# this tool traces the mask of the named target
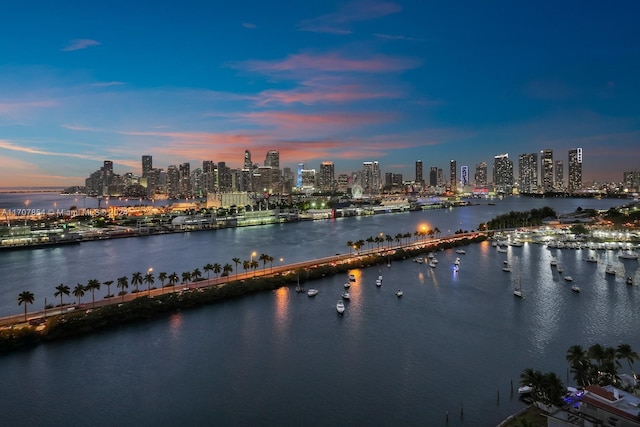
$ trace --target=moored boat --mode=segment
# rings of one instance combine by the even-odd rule
[[[456,251],[454,251],[458,254],[466,254],[466,251],[462,249],[456,249]]]
[[[403,296],[403,292],[402,290],[398,290],[397,292],[396,290],[396,296],[399,297]]]
[[[342,294],[342,299],[345,300],[350,300],[350,294],[346,289]]]
[[[315,289],[312,288],[307,291],[307,295],[310,297],[313,297],[317,295],[319,291],[316,289]]]
[[[605,269],[605,274],[614,275],[616,275],[616,271],[612,264],[608,264]]]
[[[637,260],[640,256],[639,254],[631,251],[627,251],[617,256],[622,259]]]
[[[349,277],[349,281],[356,281],[356,278],[354,274],[349,274],[348,279]]]
[[[572,276],[568,275],[566,275],[565,277],[564,275],[564,280],[567,281],[573,281],[573,280]]]
[[[345,310],[345,306],[343,300],[341,299],[340,301],[339,299],[336,305],[336,309],[339,314],[342,314]]]
[[[576,285],[572,285],[571,288],[572,291],[578,293],[582,290]]]
[[[625,283],[628,285],[633,285],[633,278],[632,276],[628,276],[626,279]]]

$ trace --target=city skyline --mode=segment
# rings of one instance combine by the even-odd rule
[[[413,1],[355,1],[304,4],[248,1],[226,5],[188,1],[171,10],[146,1],[134,3],[114,2],[104,9],[65,1],[54,4],[42,1],[2,5],[3,15],[12,17],[2,28],[0,79],[0,186],[78,185],[106,158],[120,171],[140,172],[140,155],[151,154],[158,165],[223,161],[231,168],[242,168],[244,150],[253,152],[258,163],[268,150],[280,151],[280,169],[302,163],[316,169],[325,161],[334,162],[336,175],[362,169],[362,161],[379,160],[382,170],[414,179],[418,160],[424,165],[425,181],[432,165],[448,170],[450,160],[474,173],[476,163],[493,163],[493,157],[506,152],[516,164],[519,155],[553,149],[555,161],[562,160],[567,181],[569,150],[580,147],[585,151],[582,181],[622,181],[622,172],[637,170],[640,163],[639,83],[636,78],[640,60],[635,44],[640,34],[634,19],[640,12],[640,4],[624,1],[609,5],[593,2],[510,4],[464,2],[454,5]]]

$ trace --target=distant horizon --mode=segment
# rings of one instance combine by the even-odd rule
[[[27,188],[44,182],[66,187],[80,184],[108,158],[121,173],[140,170],[140,156],[151,152],[157,165],[224,161],[231,168],[242,167],[244,150],[250,150],[259,164],[268,150],[279,150],[281,167],[303,164],[315,169],[323,161],[333,161],[337,173],[360,170],[363,161],[379,161],[382,171],[415,178],[415,161],[447,170],[450,158],[472,170],[476,164],[507,152],[516,164],[518,155],[552,148],[566,164],[569,148],[584,149],[583,182],[620,182],[621,172],[637,169],[640,164],[640,58],[635,41],[640,39],[640,2],[560,2],[545,0],[533,3],[462,2],[427,2],[420,0],[335,0],[331,2],[246,1],[217,3],[187,0],[161,8],[149,0],[92,7],[67,0],[8,2],[2,10],[10,18],[0,29],[1,38],[12,42],[0,44],[0,184]]]

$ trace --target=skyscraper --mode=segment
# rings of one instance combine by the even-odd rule
[[[508,153],[494,156],[493,175],[493,181],[496,193],[512,194],[513,189],[513,162],[508,157]]]
[[[454,192],[457,190],[457,172],[456,161],[454,160],[450,160],[450,190]]]
[[[568,164],[569,169],[568,184],[568,190],[570,193],[574,193],[578,191],[582,188],[582,157],[583,155],[582,148],[575,148],[570,150],[569,151],[568,156],[569,166]]]
[[[430,170],[429,180],[429,184],[432,188],[438,185],[438,168],[436,167],[431,167]]]
[[[142,177],[146,177],[150,174],[148,173],[153,169],[152,162],[152,156],[150,155],[143,155],[142,158]]]
[[[460,169],[461,174],[460,183],[462,188],[467,187],[469,184],[469,177],[468,166],[463,165]]]
[[[519,191],[526,194],[534,193],[538,191],[537,160],[538,158],[537,153],[532,153],[528,154],[520,154],[519,159]]]
[[[335,179],[334,175],[335,173],[334,166],[333,162],[329,161],[325,161],[321,163],[320,168],[318,180],[318,188],[321,190],[327,191],[334,188],[334,183]]]
[[[243,169],[247,169],[250,170],[254,167],[253,166],[251,158],[251,154],[249,150],[245,150],[244,155]]]
[[[545,149],[541,151],[541,174],[543,190],[545,192],[549,192],[553,191],[553,149]]]
[[[562,191],[564,187],[564,180],[563,161],[561,160],[556,160],[555,163],[555,183],[554,187],[556,191]]]
[[[423,183],[423,165],[421,160],[417,160],[415,164],[415,181],[418,185]]]
[[[302,189],[303,183],[303,179],[302,172],[304,169],[304,163],[299,163],[297,166],[296,188]]]
[[[479,187],[485,187],[488,185],[487,176],[487,163],[483,161],[483,162],[476,164],[475,181],[475,185]]]

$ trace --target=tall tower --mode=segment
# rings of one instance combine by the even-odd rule
[[[432,188],[438,185],[438,168],[436,167],[431,167],[430,170],[429,180],[429,184]]]
[[[519,187],[521,193],[532,193],[537,192],[538,183],[537,168],[537,153],[532,153],[528,154],[521,154],[519,157]]]
[[[153,168],[152,163],[152,156],[150,155],[143,155],[142,158],[142,177],[147,177]]]
[[[553,150],[549,149],[545,149],[541,151],[541,172],[543,191],[545,192],[549,192],[553,191]]]
[[[450,185],[451,191],[455,192],[457,189],[457,172],[456,161],[454,160],[450,160]]]
[[[488,185],[487,176],[487,163],[483,161],[482,163],[476,164],[475,181],[475,185],[479,187],[485,187]]]
[[[245,150],[244,155],[244,159],[243,168],[246,169],[250,170],[254,167],[253,166],[251,158],[251,154],[249,150]]]
[[[335,174],[333,162],[329,161],[325,161],[321,163],[320,168],[318,180],[318,186],[320,190],[332,190],[335,179],[334,174]]]
[[[561,160],[556,160],[555,163],[555,189],[559,191],[563,190],[564,186],[564,174],[563,161]]]
[[[569,163],[568,190],[570,193],[574,193],[578,191],[582,188],[582,161],[583,153],[582,148],[576,148],[569,150],[568,159]]]
[[[415,181],[417,184],[421,184],[424,182],[423,179],[423,165],[421,160],[417,160],[415,164]]]
[[[493,177],[495,191],[499,193],[511,194],[513,189],[513,162],[508,157],[508,153],[505,154],[494,156]]]

